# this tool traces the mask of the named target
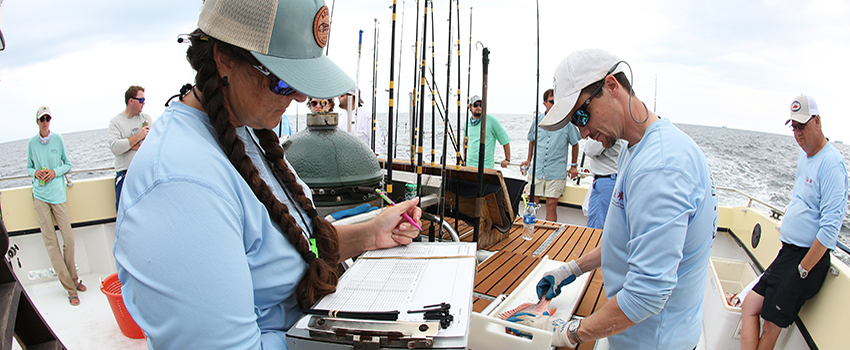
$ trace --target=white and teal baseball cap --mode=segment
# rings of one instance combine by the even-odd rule
[[[206,0],[203,5],[197,26],[209,36],[230,44],[250,51],[255,58],[276,76],[304,95],[316,98],[331,98],[342,95],[354,87],[355,82],[324,54],[323,50],[327,43],[330,28],[329,21],[329,11],[323,0]]]

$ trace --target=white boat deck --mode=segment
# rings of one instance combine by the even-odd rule
[[[67,294],[56,277],[46,278],[28,283],[25,288],[28,295],[52,330],[67,349],[73,350],[93,349],[94,343],[98,349],[147,349],[146,339],[132,339],[125,336],[121,332],[111,310],[107,298],[100,290],[100,278],[109,275],[93,274],[79,276],[88,288],[86,292],[78,292],[81,302],[78,306],[70,305]],[[21,346],[14,342],[12,349],[22,350]]]

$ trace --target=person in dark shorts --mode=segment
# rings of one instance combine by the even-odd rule
[[[773,349],[782,328],[788,327],[794,320],[805,302],[815,296],[819,291],[830,267],[830,251],[835,249],[838,235],[846,210],[848,191],[848,181],[846,167],[842,155],[829,143],[822,130],[821,119],[814,99],[806,95],[800,95],[791,104],[791,118],[785,122],[793,131],[795,139],[801,148],[792,195],[780,228],[780,239],[783,245],[777,256],[745,299],[742,308],[741,349]],[[760,331],[759,316],[765,319],[763,329]]]

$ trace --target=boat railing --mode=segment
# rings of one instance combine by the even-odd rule
[[[114,167],[104,167],[100,168],[93,168],[78,170],[72,170],[63,175],[66,180],[69,187],[73,186],[73,182],[70,180],[69,175],[84,173],[92,173],[108,171],[114,171]],[[0,182],[12,181],[17,180],[21,180],[31,178],[31,176],[26,174],[16,175],[12,176],[0,177]]]
[[[779,221],[781,217],[785,215],[785,211],[752,196],[739,190],[733,188],[717,187],[718,191],[719,190],[735,193],[744,197],[748,199],[747,207],[753,207],[754,202],[764,206],[770,210],[770,216]],[[836,241],[836,246],[846,254],[850,255],[850,247],[840,241]]]

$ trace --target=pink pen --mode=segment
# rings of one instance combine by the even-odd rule
[[[419,225],[405,212],[401,213],[405,219],[406,219],[419,230],[421,231],[423,230],[420,225]],[[383,193],[380,189],[376,189],[376,192],[391,206],[395,206],[395,203]]]

